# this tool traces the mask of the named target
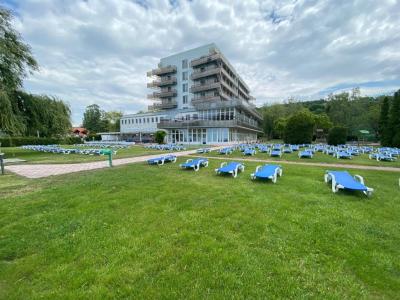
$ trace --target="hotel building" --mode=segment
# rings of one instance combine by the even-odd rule
[[[253,103],[255,99],[251,96],[249,88],[215,44],[209,44],[197,48],[166,57],[161,59],[158,67],[146,73],[149,79],[147,86],[151,92],[146,96],[151,103],[148,107],[148,112],[122,116],[119,138],[124,140],[143,141],[150,140],[152,135],[158,130],[166,130],[168,143],[187,143],[218,144],[234,142],[245,142],[256,141],[258,133],[263,133],[259,126],[263,118],[257,111]]]

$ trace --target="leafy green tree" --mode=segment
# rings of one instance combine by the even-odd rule
[[[285,143],[296,144],[311,143],[312,141],[313,134],[315,123],[314,115],[307,109],[304,109],[294,114],[289,118],[285,127],[284,138]]]
[[[329,129],[333,127],[333,124],[330,119],[328,115],[324,113],[320,114],[314,114],[315,128],[316,129],[321,129],[325,132],[327,133],[329,130]]]
[[[394,147],[400,147],[400,90],[396,91],[398,92],[395,92],[389,114],[389,131],[392,136],[390,145]]]
[[[105,112],[100,109],[99,105],[95,104],[94,104],[87,106],[83,117],[83,127],[84,127],[91,132],[94,133],[102,132],[107,130],[107,124],[104,120],[104,116]]]
[[[283,138],[285,130],[287,123],[287,119],[282,117],[276,120],[275,119],[274,126],[274,132],[278,134],[279,136],[279,138]]]
[[[38,69],[38,65],[35,59],[33,58],[30,47],[22,41],[20,34],[12,28],[11,22],[12,16],[9,10],[0,7],[0,89],[8,91],[13,91],[22,87],[23,79],[27,76],[28,72]]]
[[[108,111],[110,112],[105,112],[104,117],[107,121],[108,126],[107,130],[110,132],[119,132],[120,128],[120,120],[123,115],[123,113],[119,111]]]
[[[346,143],[347,135],[347,128],[346,128],[343,126],[336,126],[332,128],[331,128],[328,135],[327,141],[329,145],[339,145],[344,144]]]
[[[155,133],[155,141],[159,144],[160,144],[164,143],[165,135],[166,137],[166,132],[161,130],[160,130]]]
[[[387,98],[386,96],[383,100],[381,107],[379,123],[379,130],[381,145],[386,146],[390,146],[392,136],[389,127],[389,111],[390,105],[388,96]]]

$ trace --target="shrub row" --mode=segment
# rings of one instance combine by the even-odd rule
[[[0,142],[2,147],[14,147],[26,145],[41,145],[62,144],[73,144],[82,143],[81,138],[77,137],[56,138],[34,137],[3,137],[5,138],[0,138]]]

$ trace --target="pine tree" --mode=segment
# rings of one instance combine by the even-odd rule
[[[379,130],[381,145],[384,146],[390,146],[392,137],[391,133],[389,130],[389,111],[390,105],[388,96],[387,98],[386,96],[383,100],[381,107],[379,123]]]
[[[391,135],[391,141],[390,146],[395,147],[400,147],[400,90],[398,90],[394,95],[394,96],[390,110],[389,117],[389,131]]]

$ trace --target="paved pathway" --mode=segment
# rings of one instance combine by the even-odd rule
[[[30,178],[40,178],[77,172],[91,170],[99,169],[108,167],[108,161],[105,156],[104,161],[102,161],[83,163],[57,164],[28,164],[10,165],[5,167],[6,170],[25,177]],[[196,150],[187,150],[189,151],[184,151],[169,153],[161,153],[154,155],[141,156],[118,159],[113,159],[113,166],[116,166],[134,163],[147,161],[149,159],[167,155],[170,154],[178,156],[185,156],[196,153]],[[222,148],[220,147],[212,147],[213,151]]]
[[[330,168],[346,168],[351,169],[374,170],[385,171],[396,172],[400,172],[400,167],[392,167],[370,166],[364,165],[342,164],[323,163],[309,162],[301,162],[282,160],[281,161],[275,160],[251,159],[253,158],[238,158],[222,156],[218,157],[213,157],[209,156],[206,158],[211,159],[227,160],[246,161],[257,162],[268,163],[272,163],[276,164],[279,163],[296,165],[311,166],[316,166]]]
[[[108,161],[105,156],[104,161],[102,161],[83,163],[59,164],[34,164],[14,165],[6,166],[6,170],[28,178],[41,178],[55,175],[59,175],[83,171],[99,169],[108,167]],[[141,156],[118,159],[113,159],[113,166],[125,165],[126,164],[141,162],[147,161],[149,159],[170,154],[178,156],[185,156],[196,153],[196,150],[190,150],[188,151],[183,151],[171,153],[161,153],[154,155]]]

